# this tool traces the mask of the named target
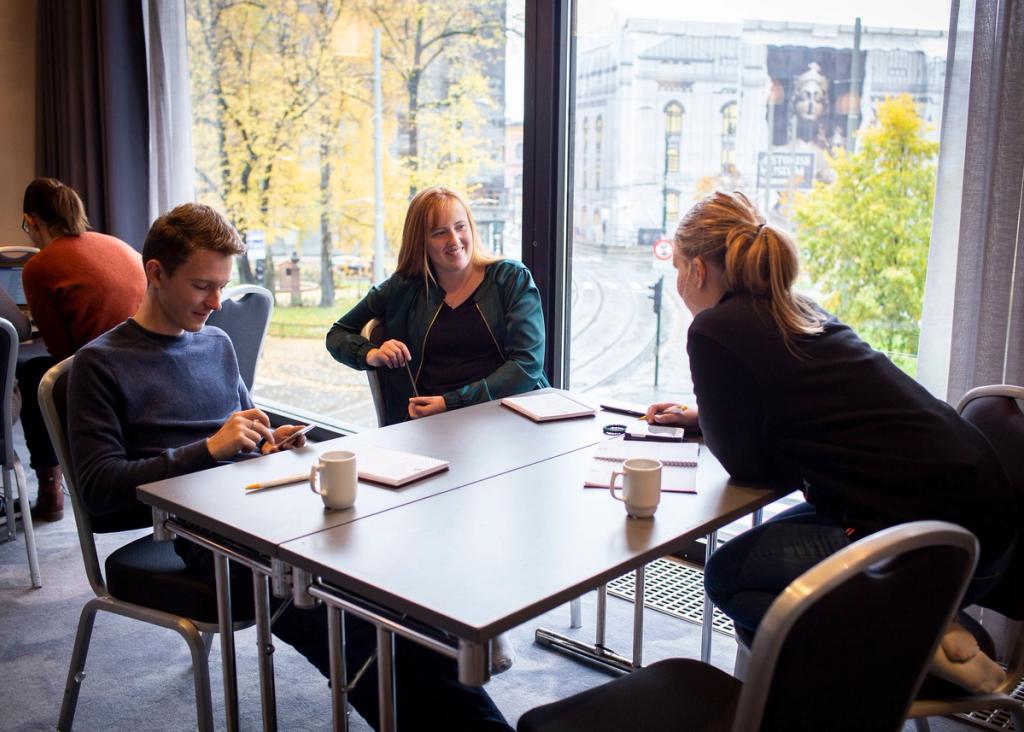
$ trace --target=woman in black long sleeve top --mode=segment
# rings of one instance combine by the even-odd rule
[[[699,425],[707,445],[733,477],[801,489],[807,503],[727,543],[710,558],[705,573],[706,588],[713,601],[741,627],[753,632],[773,600],[792,580],[830,554],[873,531],[907,521],[936,518],[964,525],[979,538],[979,566],[966,599],[975,601],[992,588],[1005,567],[1020,524],[1015,497],[993,451],[983,435],[863,341],[848,327],[790,289],[798,271],[796,249],[785,234],[767,224],[744,195],[718,192],[698,203],[683,219],[676,233],[674,263],[678,271],[677,289],[695,318],[688,333],[688,353],[699,410],[672,411],[669,404],[653,404],[647,413],[652,423]],[[957,650],[950,639],[948,656],[973,662],[974,649]]]

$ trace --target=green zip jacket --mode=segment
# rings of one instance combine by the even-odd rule
[[[447,410],[550,386],[543,372],[545,341],[543,313],[539,293],[527,268],[519,262],[506,259],[487,265],[482,283],[472,297],[505,363],[486,377],[444,394]],[[359,370],[373,369],[366,362],[367,353],[375,346],[359,334],[370,319],[378,318],[383,322],[386,338],[399,340],[406,344],[412,357],[409,368],[418,379],[426,337],[443,303],[445,292],[433,282],[427,288],[422,276],[410,278],[396,274],[371,289],[362,300],[331,327],[326,339],[327,350],[337,361]],[[385,404],[386,425],[407,420],[408,401],[413,395],[412,384],[405,369],[380,368],[380,375]]]

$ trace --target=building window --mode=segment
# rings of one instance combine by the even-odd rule
[[[664,228],[667,230],[675,225],[679,220],[680,214],[680,194],[676,191],[666,191],[665,196],[665,223]]]
[[[668,103],[664,109],[665,119],[665,129],[666,135],[680,135],[682,131],[683,116],[684,110],[680,103],[674,101]]]
[[[581,189],[587,189],[587,168],[588,148],[589,126],[589,118],[584,117],[582,123],[582,140]]]
[[[667,141],[665,160],[665,173],[677,173],[680,169],[680,153],[678,141]]]
[[[738,124],[738,104],[733,101],[725,104],[721,109],[721,171],[723,175],[733,175],[736,170],[736,140]]]
[[[600,114],[595,121],[595,159],[594,188],[599,191],[601,187],[602,144],[603,134],[603,118]]]

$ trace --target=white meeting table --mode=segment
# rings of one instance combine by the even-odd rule
[[[479,685],[488,679],[488,641],[500,633],[687,544],[772,501],[776,492],[733,484],[709,451],[701,449],[697,495],[664,493],[656,516],[650,520],[627,519],[622,504],[611,499],[607,490],[582,488],[594,445],[606,439],[601,427],[630,418],[598,410],[596,417],[537,424],[493,402],[326,442],[308,448],[224,466],[139,487],[139,499],[153,507],[156,529],[167,528],[215,551],[228,730],[237,726],[237,695],[227,582],[228,557],[253,568],[264,729],[276,729],[269,615],[268,577],[277,596],[291,596],[298,607],[310,607],[318,598],[328,604],[334,726],[344,728],[347,675],[341,650],[341,611],[350,612],[377,625],[381,729],[394,729],[393,641],[395,632],[456,659],[462,681]],[[326,511],[306,482],[244,495],[245,484],[309,470],[318,454],[332,449],[356,449],[362,444],[405,450],[450,460],[450,470],[396,490],[360,482],[356,506],[346,511]]]

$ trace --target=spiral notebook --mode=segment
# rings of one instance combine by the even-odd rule
[[[639,458],[656,459],[662,462],[662,492],[696,493],[696,478],[699,449],[698,443],[673,443],[646,441],[628,441],[618,438],[603,442],[596,447],[584,486],[590,488],[608,488],[612,471],[621,470],[621,465],[626,459]]]

